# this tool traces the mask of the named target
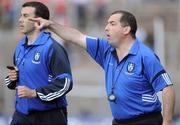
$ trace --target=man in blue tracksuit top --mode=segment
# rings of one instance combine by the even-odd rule
[[[11,125],[67,125],[67,113],[66,109],[67,103],[65,95],[72,89],[72,78],[70,66],[67,54],[63,47],[54,40],[51,36],[51,34],[42,30],[38,30],[34,28],[37,24],[32,22],[27,19],[30,17],[41,17],[45,19],[49,19],[49,11],[47,7],[43,4],[39,2],[27,2],[22,6],[21,15],[19,22],[20,29],[25,35],[19,43],[16,48],[14,56],[14,63],[15,67],[6,67],[10,68],[8,77],[5,79],[7,87],[11,89],[16,89],[16,101],[15,106],[16,110],[13,116],[12,120]]]
[[[91,57],[103,68],[105,72],[106,88],[107,97],[110,105],[113,117],[112,125],[171,125],[172,121],[173,112],[175,99],[174,94],[173,85],[165,69],[161,64],[159,59],[155,53],[140,41],[136,37],[137,24],[134,15],[126,11],[119,10],[112,13],[109,18],[106,25],[105,30],[108,39],[93,38],[83,34],[77,30],[70,27],[64,26],[55,22],[47,20],[40,18],[31,18],[30,20],[34,22],[39,22],[39,25],[35,25],[37,29],[48,28],[54,32],[66,41],[74,43],[82,47],[87,50]],[[161,104],[158,98],[157,93],[162,90],[163,104],[163,118],[161,112]]]

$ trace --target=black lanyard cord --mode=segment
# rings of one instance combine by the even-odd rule
[[[30,51],[33,47],[33,46],[29,48],[30,49],[26,51],[22,57],[20,61],[16,66],[18,68],[24,60],[25,57]],[[20,55],[19,53],[18,55]]]
[[[124,66],[127,60],[127,56],[125,56],[123,60],[124,60],[124,61],[120,70],[119,71],[118,75],[115,80],[115,73],[116,69],[118,66],[117,64],[117,66],[113,68],[112,75],[112,84],[111,93],[114,94],[114,91],[117,80],[121,73],[123,68],[124,68]]]

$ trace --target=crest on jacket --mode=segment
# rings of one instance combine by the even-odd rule
[[[34,59],[32,61],[33,63],[38,64],[40,63],[40,56],[41,56],[40,52],[36,52],[34,55]]]
[[[128,62],[127,71],[130,73],[132,73],[135,67],[135,64],[131,62]]]

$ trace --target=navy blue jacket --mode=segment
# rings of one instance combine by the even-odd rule
[[[17,46],[15,51],[14,58],[14,65],[19,69],[18,81],[16,82],[11,81],[7,76],[5,81],[8,88],[13,89],[17,86],[26,86],[31,89],[35,89],[37,93],[38,98],[19,98],[16,91],[16,103],[15,105],[17,110],[22,113],[27,114],[31,111],[35,110],[40,111],[49,110],[57,108],[66,107],[67,103],[65,95],[72,89],[72,78],[69,60],[68,61],[68,56],[64,48],[59,44],[52,38],[50,33],[42,31],[32,45],[27,45],[27,36],[24,37]]]

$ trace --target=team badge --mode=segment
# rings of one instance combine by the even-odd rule
[[[40,53],[39,52],[35,53],[34,60],[34,61],[38,62],[40,59]]]
[[[34,55],[34,60],[33,58],[32,63],[36,64],[40,64],[40,52],[36,52]]]
[[[132,73],[135,67],[135,64],[131,62],[128,62],[127,71],[130,73]]]

